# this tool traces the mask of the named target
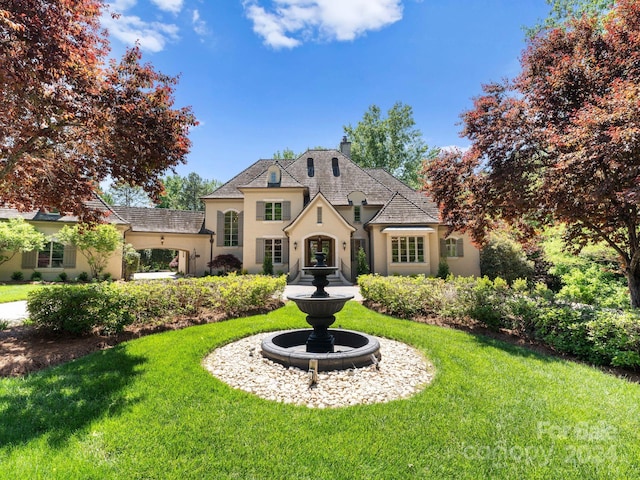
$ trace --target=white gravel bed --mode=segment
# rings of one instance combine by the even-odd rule
[[[310,386],[310,373],[294,367],[287,368],[263,357],[261,353],[261,340],[272,332],[248,337],[216,349],[204,359],[203,365],[213,375],[232,387],[251,393],[268,400],[307,406],[311,408],[331,408],[365,404],[381,403],[409,397],[424,389],[433,378],[434,368],[419,351],[403,343],[378,337],[380,344],[381,360],[376,368],[375,366],[339,371],[319,372],[317,384]]]

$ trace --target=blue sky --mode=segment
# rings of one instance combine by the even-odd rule
[[[517,75],[520,55],[525,45],[522,26],[530,26],[546,16],[550,7],[542,0],[113,0],[110,9],[121,14],[117,20],[105,15],[102,23],[109,30],[113,56],[120,56],[126,47],[138,41],[148,62],[164,73],[181,76],[176,92],[177,106],[191,105],[200,123],[190,134],[193,145],[187,164],[176,168],[181,176],[193,171],[205,178],[226,181],[260,158],[271,158],[274,152],[289,148],[298,153],[317,146],[337,148],[346,124],[356,125],[370,105],[377,104],[385,113],[397,100],[411,106],[417,126],[429,146],[467,146],[466,140],[459,138],[459,116],[481,91],[481,84]]]

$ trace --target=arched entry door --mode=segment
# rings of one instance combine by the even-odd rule
[[[315,265],[315,254],[317,251],[321,251],[325,253],[326,257],[325,261],[328,266],[335,266],[334,258],[335,242],[333,238],[323,235],[306,238],[306,244],[305,267],[309,267]]]

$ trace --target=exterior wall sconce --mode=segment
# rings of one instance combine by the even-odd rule
[[[163,234],[160,238],[161,245],[165,244],[164,243],[164,238]]]
[[[294,250],[297,250],[297,245],[298,247],[297,241],[295,241],[294,240],[293,245]]]
[[[343,250],[346,250],[347,242],[345,241],[343,241],[342,246],[343,246]]]

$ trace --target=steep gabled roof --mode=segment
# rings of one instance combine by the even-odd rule
[[[131,230],[135,232],[182,233],[192,234],[211,233],[204,228],[204,222],[205,216],[204,212],[183,211],[157,208],[114,206],[113,209],[131,225]]]
[[[259,176],[266,173],[268,167],[274,164],[274,160],[262,159],[256,162],[234,177],[226,183],[211,193],[202,197],[204,199],[239,199],[243,198],[243,194],[239,189],[239,187],[249,184]],[[285,168],[292,160],[277,160]],[[264,185],[266,187],[266,176]]]
[[[304,186],[287,171],[281,161],[276,160],[270,165],[277,165],[281,170],[281,176],[279,185],[274,188],[289,188],[294,187],[303,188]],[[239,186],[238,188],[264,188],[268,186],[268,181],[269,171],[267,166],[267,169],[247,184]],[[287,165],[291,163],[288,161]]]
[[[434,223],[439,223],[437,218],[427,212],[420,206],[408,199],[397,191],[392,197],[374,217],[367,223],[370,224],[383,224],[387,225],[400,224],[415,224],[420,225]]]

